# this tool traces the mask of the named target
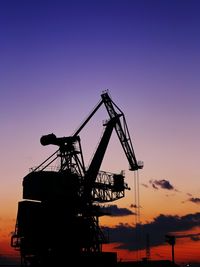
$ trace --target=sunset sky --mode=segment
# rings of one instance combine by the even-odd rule
[[[126,181],[131,188],[122,200],[110,203],[114,216],[101,218],[101,223],[105,230],[109,230],[111,241],[106,250],[113,249],[118,251],[120,259],[125,260],[145,257],[145,234],[149,234],[151,249],[151,259],[171,259],[171,247],[165,241],[165,234],[174,233],[178,237],[175,248],[175,259],[178,263],[200,261],[200,118],[200,2],[195,0],[67,0],[0,0],[0,107],[1,135],[0,145],[1,149],[0,160],[1,164],[0,173],[1,180],[0,195],[0,263],[9,258],[14,251],[10,247],[10,233],[14,231],[18,201],[22,200],[22,180],[31,167],[38,165],[57,149],[53,146],[43,147],[40,143],[40,137],[45,134],[53,133],[60,137],[72,135],[93,108],[101,99],[101,92],[108,89],[111,97],[124,113],[126,118],[137,160],[144,160],[144,168],[139,171],[140,191],[140,226],[141,240],[135,243],[134,174],[128,170],[128,162],[115,133],[111,138],[101,169],[106,171],[115,172],[125,171]],[[103,105],[80,134],[86,165],[89,164],[103,130],[102,122],[109,117]]]

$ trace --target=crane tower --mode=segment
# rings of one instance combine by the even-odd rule
[[[59,148],[56,151],[37,167],[32,169],[23,179],[23,200],[18,202],[18,207],[15,230],[11,238],[11,246],[20,251],[23,266],[59,266],[59,264],[66,265],[68,261],[73,263],[96,267],[104,266],[105,262],[111,266],[115,266],[117,261],[116,257],[116,253],[108,252],[102,252],[102,245],[108,241],[104,235],[99,225],[99,217],[104,215],[99,204],[117,200],[125,196],[125,190],[129,189],[127,183],[125,183],[123,173],[118,174],[108,173],[100,170],[101,164],[105,154],[113,130],[115,130],[129,164],[130,171],[136,171],[143,167],[143,163],[136,160],[132,144],[124,114],[112,100],[107,91],[101,94],[101,99],[83,123],[73,135],[66,137],[57,137],[52,133],[41,137],[40,142],[42,146],[55,145]],[[104,105],[110,118],[104,123],[104,131],[90,164],[88,168],[85,167],[84,159],[81,144],[80,132],[97,111],[103,104]],[[59,166],[52,167],[55,162],[59,161]]]

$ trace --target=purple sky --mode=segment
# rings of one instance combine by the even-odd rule
[[[155,209],[158,193],[149,193],[145,187],[141,200],[145,208],[145,199],[151,197],[151,213],[148,208],[143,212],[148,218],[161,212],[175,214],[179,211],[181,215],[197,211],[197,206],[192,203],[186,207],[180,206],[181,201],[185,201],[187,192],[197,198],[199,197],[200,181],[199,161],[200,157],[200,126],[199,122],[200,108],[200,2],[196,0],[166,0],[162,1],[138,0],[75,1],[13,0],[1,0],[0,5],[0,89],[1,153],[0,157],[1,165],[0,175],[2,183],[0,191],[0,200],[7,204],[0,211],[3,216],[8,216],[9,212],[5,207],[9,207],[13,217],[15,216],[17,202],[21,196],[21,180],[28,173],[28,168],[38,164],[55,151],[54,147],[42,147],[39,142],[40,136],[53,132],[58,136],[71,135],[100,99],[102,90],[108,89],[114,101],[125,113],[137,158],[144,161],[144,168],[141,172],[141,182],[147,185],[150,180],[169,180],[180,193],[178,197],[173,199],[174,209],[165,208]],[[113,171],[117,165],[117,171],[123,169],[128,170],[128,163],[115,136],[109,147],[105,169]],[[102,120],[107,118],[106,111],[103,116],[98,115],[87,129],[84,138],[89,138],[85,146],[86,159],[90,159],[102,130]]]

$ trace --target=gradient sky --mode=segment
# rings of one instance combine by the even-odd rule
[[[52,147],[42,147],[39,141],[41,136],[52,132],[59,136],[70,136],[100,100],[102,91],[108,89],[112,99],[122,110],[125,114],[137,159],[144,161],[144,169],[139,172],[140,188],[141,219],[143,232],[151,231],[152,250],[151,255],[152,259],[170,259],[171,253],[169,246],[161,240],[166,232],[175,232],[183,237],[178,239],[176,247],[177,251],[177,262],[200,261],[199,253],[200,249],[199,233],[200,219],[200,172],[199,168],[200,150],[200,126],[199,122],[200,108],[200,2],[196,0],[97,0],[93,1],[85,0],[64,1],[58,0],[0,0],[0,110],[1,132],[0,175],[1,179],[0,196],[0,247],[3,257],[12,252],[9,247],[10,233],[14,228],[18,202],[22,197],[22,180],[30,168],[39,164],[58,148]],[[125,170],[126,180],[132,189],[124,199],[112,204],[115,211],[119,211],[118,216],[102,219],[102,224],[106,227],[110,227],[114,242],[121,248],[130,250],[129,258],[133,258],[134,245],[126,239],[126,235],[119,237],[118,231],[126,233],[131,230],[135,222],[134,215],[124,214],[122,209],[134,212],[133,175],[128,169],[128,164],[119,142],[114,134],[111,140],[101,169],[114,172]],[[81,137],[86,163],[90,161],[102,132],[102,121],[108,118],[106,111],[101,106],[101,110],[84,129]],[[166,226],[161,231],[160,240],[154,230],[156,225]]]

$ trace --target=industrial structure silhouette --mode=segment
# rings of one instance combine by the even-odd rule
[[[134,151],[124,114],[114,102],[106,91],[101,94],[101,99],[86,119],[72,136],[64,137],[57,137],[52,133],[41,137],[40,141],[43,146],[50,145],[54,145],[59,146],[57,150],[43,162],[29,173],[23,179],[23,200],[18,202],[18,209],[15,230],[11,240],[11,246],[20,251],[22,266],[57,266],[66,265],[66,262],[72,262],[75,266],[80,263],[85,266],[97,267],[122,265],[124,263],[117,263],[117,254],[113,252],[102,252],[102,245],[108,242],[99,225],[99,217],[104,215],[100,204],[117,200],[125,196],[125,190],[130,189],[124,180],[124,176],[123,172],[115,174],[100,171],[101,164],[113,131],[115,130],[129,164],[130,171],[137,171],[143,167],[143,162],[137,161]],[[85,166],[81,143],[80,132],[103,104],[104,105],[110,118],[104,123],[104,131],[90,164],[87,169]],[[59,165],[55,167],[54,163],[59,160]],[[141,266],[147,266],[145,261]],[[148,246],[147,251],[147,255],[150,251]]]

